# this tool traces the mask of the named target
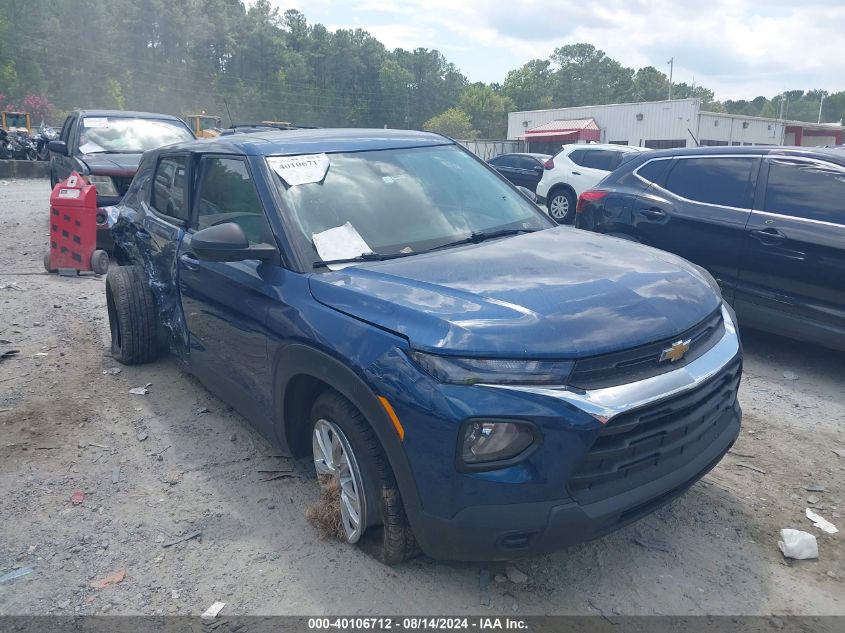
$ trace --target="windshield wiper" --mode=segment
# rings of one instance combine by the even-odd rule
[[[83,152],[87,155],[94,154],[123,154],[140,153],[144,153],[139,150],[114,150],[102,149],[100,150],[95,150],[87,152]]]
[[[515,229],[503,229],[487,232],[474,232],[467,237],[462,239],[440,245],[427,250],[427,252],[468,244],[476,244],[491,239],[524,233],[533,233],[540,229],[513,228]]]
[[[409,256],[419,254],[413,251],[411,252],[402,252],[390,254],[378,253],[366,253],[350,258],[346,258],[331,260],[321,260],[312,263],[315,268],[326,267],[331,265],[340,264],[362,262],[381,261]]]

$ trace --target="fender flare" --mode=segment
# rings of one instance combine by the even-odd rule
[[[346,398],[362,413],[373,429],[384,451],[393,472],[408,518],[415,533],[420,534],[416,527],[420,524],[421,504],[415,480],[405,451],[392,423],[377,397],[363,379],[347,366],[328,354],[313,347],[300,343],[292,343],[280,349],[276,356],[274,376],[274,431],[281,446],[288,446],[284,406],[288,386],[294,377],[304,375],[318,379],[330,386]]]

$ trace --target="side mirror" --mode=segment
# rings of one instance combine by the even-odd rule
[[[223,262],[233,262],[254,259],[265,261],[274,260],[277,256],[277,250],[274,246],[267,244],[250,244],[241,226],[232,222],[227,222],[198,231],[191,238],[191,248],[198,259],[206,261]]]
[[[65,141],[57,140],[50,140],[48,145],[49,152],[64,156],[68,155],[68,150],[67,145]]]
[[[527,198],[532,202],[536,204],[537,200],[536,194],[526,187],[520,186],[515,187]]]

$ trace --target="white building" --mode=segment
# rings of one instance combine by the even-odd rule
[[[704,145],[780,145],[785,144],[810,145],[841,144],[845,138],[845,127],[838,125],[808,123],[702,111],[700,100],[692,98],[667,101],[616,104],[515,112],[508,114],[508,139],[526,141],[531,151],[555,153],[561,144],[594,140],[606,143],[633,145],[658,149]],[[594,120],[594,125],[584,122]]]

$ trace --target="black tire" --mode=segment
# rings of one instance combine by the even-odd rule
[[[108,274],[106,281],[107,307],[111,334],[111,353],[116,360],[125,365],[141,364],[154,361],[158,353],[157,314],[154,299],[143,272],[139,267],[134,266],[114,267]]]
[[[5,141],[0,141],[0,159],[13,159],[13,152],[9,144]]]
[[[575,219],[576,204],[576,200],[573,192],[567,189],[558,189],[547,199],[547,207],[551,218],[559,224],[573,224]]]
[[[109,267],[109,254],[104,250],[98,249],[93,251],[91,258],[91,268],[93,272],[99,275],[107,274]]]
[[[355,458],[361,471],[368,509],[368,527],[358,543],[365,551],[387,565],[396,565],[419,554],[419,549],[408,521],[394,475],[378,439],[363,415],[345,398],[334,390],[327,390],[316,399],[311,412],[310,426],[312,434],[314,426],[318,420],[323,419],[333,422],[343,431],[352,447]]]

